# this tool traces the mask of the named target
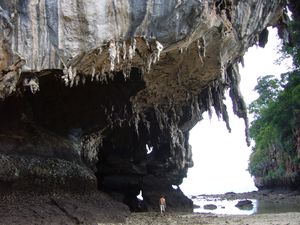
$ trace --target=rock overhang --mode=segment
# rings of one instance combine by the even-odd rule
[[[75,147],[70,149],[70,154],[79,155],[86,164],[97,172],[99,187],[108,190],[117,182],[126,190],[135,186],[136,191],[123,193],[126,199],[131,198],[151,180],[155,181],[168,180],[162,184],[162,188],[169,189],[172,184],[179,185],[189,169],[193,164],[191,149],[188,143],[188,132],[201,118],[204,111],[212,112],[212,108],[227,124],[230,129],[226,107],[223,101],[225,91],[229,88],[235,113],[240,117],[244,118],[247,132],[248,126],[246,107],[239,89],[239,80],[238,65],[248,47],[256,44],[266,27],[279,19],[283,8],[283,1],[235,1],[231,0],[213,1],[172,1],[165,3],[150,0],[146,1],[125,0],[117,2],[105,1],[93,1],[54,0],[35,2],[16,2],[2,1],[0,13],[1,36],[0,63],[0,97],[5,100],[1,105],[1,113],[6,129],[2,129],[3,134],[10,129],[12,134],[22,124],[38,127],[39,132],[53,132],[72,142]],[[13,109],[17,112],[10,120],[6,118]],[[129,175],[133,177],[134,182],[125,182]],[[154,150],[148,155],[146,145]],[[153,195],[149,189],[144,194]],[[18,125],[10,126],[11,121]]]

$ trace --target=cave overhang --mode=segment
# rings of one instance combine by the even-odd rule
[[[19,171],[15,158],[10,156],[36,157],[37,167],[24,173],[33,176],[43,176],[43,173],[33,173],[43,160],[53,157],[64,161],[54,162],[59,164],[62,171],[66,170],[70,162],[76,162],[83,170],[82,179],[90,180],[91,186],[97,181],[100,189],[113,193],[125,192],[126,201],[143,189],[149,196],[153,194],[149,188],[151,181],[159,182],[162,190],[181,183],[189,168],[193,165],[191,147],[188,142],[189,131],[202,117],[202,113],[206,111],[211,115],[213,111],[225,121],[230,131],[229,119],[224,101],[227,89],[233,102],[233,110],[236,115],[244,119],[247,139],[248,122],[246,108],[239,88],[240,76],[237,65],[243,61],[243,55],[249,47],[256,44],[263,45],[266,40],[266,26],[282,24],[284,2],[280,0],[268,1],[236,1],[232,0],[216,1],[175,1],[159,5],[152,1],[123,0],[117,3],[109,1],[45,1],[25,3],[4,0],[0,4],[0,107],[1,128],[0,133],[2,161]],[[72,173],[78,173],[79,167],[74,167],[69,174],[65,175],[66,180],[72,180]],[[13,181],[19,180],[8,168],[6,175],[13,175]],[[40,145],[46,146],[40,151]]]

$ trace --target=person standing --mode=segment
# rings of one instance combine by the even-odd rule
[[[166,201],[164,197],[165,196],[161,196],[159,200],[160,210],[162,216],[165,212],[166,206]]]

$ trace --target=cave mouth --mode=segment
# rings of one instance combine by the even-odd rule
[[[49,176],[55,175],[55,169],[46,168],[47,164],[57,167],[57,174],[62,173],[69,168],[71,173],[77,173],[78,177],[83,176],[77,179],[75,174],[68,174],[70,182],[63,183],[58,180],[47,179],[55,184],[52,188],[74,189],[86,189],[80,179],[84,177],[92,182],[88,185],[93,186],[95,182],[90,169],[96,169],[92,164],[96,161],[100,142],[95,140],[101,140],[102,135],[110,135],[112,130],[122,127],[126,123],[130,123],[133,113],[130,98],[145,87],[141,71],[136,68],[132,68],[130,75],[125,77],[122,72],[107,74],[107,79],[103,82],[87,79],[82,74],[80,84],[71,88],[66,86],[61,78],[64,73],[60,70],[49,70],[38,73],[23,72],[21,78],[39,77],[39,91],[32,95],[30,88],[24,86],[20,83],[17,88],[17,92],[0,103],[0,149],[1,159],[7,167],[1,176],[5,176],[4,182],[9,181],[9,186],[17,188],[24,186],[30,187],[30,179],[38,180],[32,188],[38,188],[45,191],[51,189],[51,185],[47,188],[47,181],[43,174],[49,170]],[[27,168],[18,161],[23,160],[34,165]],[[26,169],[26,173],[17,172],[15,176],[13,171],[21,171]],[[45,164],[45,171],[38,169]],[[72,179],[76,181],[77,185],[72,185]],[[103,134],[99,131],[108,131]],[[84,171],[81,175],[80,170]]]
[[[107,74],[106,79],[97,82],[80,75],[80,80],[77,86],[66,87],[62,79],[63,71],[59,70],[49,70],[38,73],[22,72],[21,77],[31,79],[39,77],[39,90],[34,95],[31,88],[21,84],[17,85],[17,92],[0,103],[0,153],[2,158],[8,166],[4,173],[8,177],[5,182],[9,184],[7,189],[38,189],[43,192],[55,190],[74,191],[82,191],[96,188],[107,193],[114,198],[128,205],[132,211],[143,211],[156,210],[159,196],[163,194],[168,197],[170,208],[181,210],[192,210],[192,202],[186,198],[180,190],[173,190],[172,184],[179,185],[191,164],[191,152],[188,142],[188,131],[182,131],[178,126],[186,116],[183,112],[177,117],[175,106],[164,105],[156,107],[144,108],[140,111],[133,106],[132,99],[140,91],[146,89],[142,71],[133,67],[129,76],[124,76],[122,72]],[[136,198],[142,189],[143,200]],[[23,173],[13,173],[14,169]],[[32,166],[25,169],[27,163]],[[182,204],[177,204],[179,198]]]
[[[116,129],[107,129],[103,131],[101,143],[99,146],[98,159],[96,166],[96,175],[98,183],[98,189],[107,193],[115,199],[128,205],[131,211],[137,212],[144,211],[156,211],[159,197],[164,194],[168,199],[168,203],[173,210],[188,211],[192,211],[192,202],[181,192],[180,188],[175,189],[171,186],[174,184],[178,187],[187,172],[188,168],[192,166],[191,157],[191,150],[188,141],[188,132],[183,132],[178,128],[174,127],[175,122],[170,125],[160,126],[161,121],[156,111],[152,108],[143,113],[144,117],[139,120]],[[137,197],[142,190],[142,200]],[[176,118],[170,114],[168,119]],[[164,116],[168,115],[167,112]]]
[[[105,74],[105,79],[96,81],[92,76],[76,75],[80,77],[77,85],[70,87],[66,87],[62,79],[63,74],[62,71],[58,70],[44,76],[43,73],[39,74],[39,91],[32,95],[27,87],[27,89],[21,99],[24,103],[25,114],[37,124],[45,128],[64,135],[68,134],[69,130],[78,128],[82,129],[82,133],[87,133],[98,128],[103,128],[108,125],[114,125],[121,120],[127,116],[131,116],[131,108],[130,98],[135,95],[139,91],[145,88],[145,84],[140,70],[136,68],[132,68],[129,76],[125,76],[122,72],[116,72],[109,74]],[[25,72],[23,76],[28,76]]]
[[[223,119],[226,120],[225,106],[220,100],[225,87],[220,84],[213,89],[209,87],[202,90],[195,98],[190,98],[185,104],[176,104],[167,100],[165,104],[142,107],[140,103],[138,109],[135,104],[135,97],[141,92],[146,90],[146,83],[143,76],[143,71],[137,68],[132,68],[129,76],[125,76],[122,72],[113,72],[100,81],[94,80],[93,76],[79,75],[78,84],[68,88],[63,81],[64,72],[60,70],[51,70],[38,73],[21,73],[24,79],[39,78],[39,91],[32,95],[32,88],[19,85],[17,94],[7,98],[1,103],[0,119],[3,125],[0,129],[1,133],[9,132],[26,138],[6,141],[5,145],[18,146],[9,148],[11,154],[31,155],[44,158],[52,157],[69,162],[74,162],[82,167],[73,170],[74,174],[84,167],[85,172],[82,176],[86,180],[91,180],[90,187],[94,184],[98,189],[107,193],[114,198],[128,205],[132,211],[157,210],[157,201],[161,195],[167,196],[171,208],[185,211],[192,209],[192,202],[184,196],[180,188],[174,189],[172,185],[179,186],[187,175],[188,168],[193,167],[191,148],[189,144],[189,128],[199,120],[203,112],[213,106],[219,114],[224,114]],[[143,201],[136,197],[143,189]],[[73,178],[68,182],[61,185],[71,184]],[[7,150],[0,150],[7,155]],[[43,176],[41,173],[32,176]],[[54,187],[59,187],[59,183]]]

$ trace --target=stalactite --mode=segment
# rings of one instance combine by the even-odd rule
[[[141,119],[140,114],[140,112],[137,106],[136,105],[132,105],[132,116],[130,120],[130,123],[134,126],[136,134],[137,134],[138,137],[139,135],[139,124]],[[142,112],[141,114],[143,114]]]
[[[158,124],[161,131],[164,129],[164,125],[162,121],[161,113],[158,106],[156,105],[155,104],[154,109],[155,113]]]
[[[147,115],[143,114],[141,115],[141,119],[147,130],[148,134],[150,134],[151,122],[147,120],[146,116]]]
[[[132,60],[135,55],[136,45],[136,40],[137,39],[133,38],[130,45],[129,44],[128,51],[128,59],[131,60]]]
[[[241,62],[242,67],[245,67],[244,58],[242,55],[239,59],[240,64]]]
[[[127,52],[126,48],[127,49],[126,43],[125,39],[122,43],[122,50],[123,56],[123,60],[124,62],[126,60]]]
[[[149,41],[149,45],[151,52],[147,57],[147,68],[146,66],[148,73],[149,73],[151,69],[152,64],[154,63],[154,64],[158,62],[160,59],[160,55],[163,49],[163,45],[155,39],[151,39],[153,40]]]
[[[65,86],[68,86],[69,81],[68,76],[67,68],[65,67],[63,71],[63,73],[64,75],[60,78],[64,80]]]
[[[78,86],[80,81],[80,76],[78,74],[75,78],[75,86]]]
[[[138,63],[139,68],[146,68],[146,72],[150,72],[152,64],[156,63],[160,60],[160,56],[164,46],[157,40],[153,38],[148,41],[145,37],[135,37],[128,41],[123,40],[117,41],[112,40],[105,44],[87,52],[84,52],[68,60],[68,65],[61,58],[61,61],[64,66],[62,79],[64,80],[66,86],[72,87],[74,84],[74,80],[77,86],[78,80],[75,81],[77,71],[77,67],[81,69],[77,72],[83,75],[81,79],[83,83],[85,83],[84,76],[89,75],[91,76],[91,81],[95,81],[95,76],[97,81],[99,81],[107,83],[107,73],[109,79],[114,80],[114,71],[122,71],[126,81],[129,77],[131,68],[135,65],[131,63]],[[140,53],[136,56],[136,49],[139,48]],[[108,54],[109,60],[105,60]],[[93,57],[97,56],[96,59]]]
[[[39,81],[37,77],[31,77],[29,78],[25,78],[23,81],[23,86],[25,87],[29,87],[32,93],[34,94],[38,91],[40,90],[39,87]]]
[[[216,84],[212,86],[212,94],[214,105],[215,112],[218,118],[220,118],[222,109],[221,106],[222,108],[222,99],[220,99],[220,95],[221,95],[225,93],[223,93],[221,94],[220,91],[219,86],[220,85]],[[214,83],[218,81],[213,81]]]
[[[93,66],[92,68],[91,81],[94,81],[95,73],[95,67]]]
[[[250,144],[249,135],[248,131],[249,127],[249,123],[247,113],[247,108],[239,89],[240,77],[239,71],[238,68],[238,64],[234,64],[227,68],[227,73],[230,80],[230,90],[229,94],[232,100],[233,106],[233,112],[239,117],[244,119],[245,127],[245,131],[246,141],[249,146]]]
[[[155,58],[154,63],[158,62],[160,59],[160,55],[163,49],[163,45],[158,41],[157,40],[155,41],[156,47],[154,51],[155,55]]]
[[[116,59],[115,60],[118,65],[120,62],[120,42],[116,42]]]
[[[96,81],[99,82],[100,80],[100,73],[97,73],[95,77],[96,77]]]
[[[129,69],[123,69],[122,71],[125,81],[130,78],[130,71],[126,71]]]
[[[89,163],[93,168],[98,161],[98,155],[99,149],[102,147],[104,136],[102,133],[109,127],[105,127],[99,131],[90,134],[84,135],[81,138],[80,146],[81,144],[81,154],[85,161]]]
[[[108,52],[109,50],[110,65],[110,69],[112,72],[115,68],[115,61],[117,57],[116,43],[114,41],[110,41],[109,45],[109,49]]]
[[[64,80],[66,86],[73,87],[74,81],[77,75],[77,69],[76,67],[72,68],[72,66],[66,67],[65,63],[64,66],[63,73],[64,75],[60,78]],[[76,84],[76,81],[75,82]]]
[[[107,84],[108,83],[107,76],[105,73],[102,73],[100,77],[100,82],[102,83],[106,83]]]
[[[171,143],[170,148],[172,150],[171,152],[171,156],[174,156],[175,154],[174,148],[176,147],[178,141],[177,136],[177,130],[175,126],[171,125],[169,129],[170,129],[170,138],[171,140],[170,145]]]
[[[176,2],[175,9],[177,9],[182,3],[182,1],[181,0],[177,0]]]
[[[231,129],[229,119],[227,108],[227,107],[223,102],[222,105],[222,113],[221,111],[223,120],[225,122],[227,130],[230,132],[231,132]]]
[[[76,79],[77,73],[77,69],[75,66],[72,70],[71,68],[72,72],[71,75],[72,73],[72,77],[70,79],[70,87],[73,87],[74,81]]]
[[[86,77],[84,76],[82,76],[82,84],[85,85],[86,81]]]
[[[113,72],[109,72],[108,75],[108,76],[113,82],[114,78],[114,73]]]
[[[226,67],[225,66],[222,62],[221,64],[221,70],[220,68],[221,77],[221,82],[224,83],[227,81]]]
[[[101,46],[100,45],[97,49],[96,47],[96,55],[99,56],[101,55],[103,50]]]
[[[223,101],[224,97],[225,89],[224,85],[226,85],[223,82],[215,81],[216,82],[214,91],[215,95],[214,98],[215,110],[219,118],[222,114],[222,118],[226,125],[228,131],[231,132],[231,126],[230,128],[229,118],[226,105],[225,105]]]
[[[71,88],[72,87],[74,76],[73,78],[72,66],[70,66],[67,71],[68,79],[68,84]]]
[[[212,110],[213,100],[211,91],[211,87],[208,87],[207,92],[208,96],[207,101],[207,107],[210,120],[212,117]]]
[[[153,60],[151,56],[151,54],[147,59],[147,72],[149,73],[151,69],[152,61]]]
[[[20,58],[19,60],[10,66],[9,65],[8,71],[2,72],[4,71],[0,71],[0,99],[3,99],[8,96],[14,93],[16,89],[17,85],[18,82],[20,77],[21,71],[22,66],[25,65],[25,60],[24,60]]]
[[[203,60],[206,56],[206,42],[204,37],[202,37],[197,40],[197,45],[198,55],[200,60],[203,65],[204,61]]]
[[[194,112],[197,118],[200,120],[201,116],[201,112],[198,101],[198,96],[195,96],[193,100],[193,104],[192,104],[194,108],[195,111]]]

